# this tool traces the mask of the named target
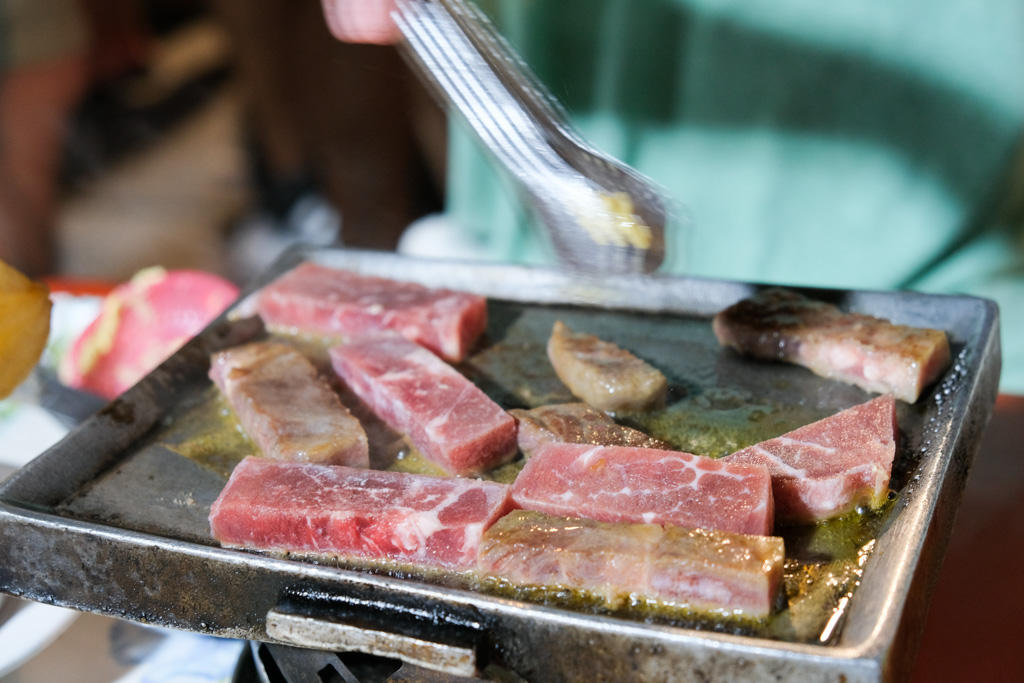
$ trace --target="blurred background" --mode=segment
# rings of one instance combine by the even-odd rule
[[[24,192],[0,192],[2,257],[28,274],[123,281],[142,267],[200,268],[243,283],[295,239],[326,244],[340,239],[343,213],[346,245],[393,250],[403,228],[417,217],[439,209],[444,169],[444,116],[407,71],[395,48],[341,44],[328,35],[319,1],[249,3],[200,0],[4,0],[0,5],[0,64],[5,72],[0,84],[7,138],[21,141],[4,156],[4,173],[35,176],[13,185]],[[10,20],[16,17],[26,27],[15,30]]]
[[[0,256],[30,275],[117,283],[150,265],[215,272],[243,286],[294,241],[394,250],[409,224],[445,209],[448,138],[447,119],[405,66],[395,47],[343,44],[328,34],[319,0],[248,2],[237,0],[0,0],[0,141]],[[1017,575],[1024,561],[1024,469],[1013,425],[998,416],[1021,411],[1021,401],[1002,401],[969,482],[944,567],[937,584],[915,670],[914,681],[1012,680],[1024,662],[1016,617],[1024,611],[1024,589]],[[1003,315],[1017,319],[1023,312],[1004,309]],[[922,91],[909,88],[907,98],[920,97]],[[942,161],[958,169],[956,157]]]

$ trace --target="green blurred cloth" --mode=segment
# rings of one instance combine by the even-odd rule
[[[860,0],[844,4],[813,0],[477,0],[571,115],[584,138],[654,178],[685,206],[685,214],[672,231],[664,271],[699,276],[796,285],[972,294],[992,298],[1000,305],[1004,361],[1001,390],[1024,395],[1024,37],[1024,4],[1018,0]],[[496,169],[471,136],[456,121],[450,139],[448,213],[484,258],[525,263],[551,263],[554,259],[543,231],[532,224],[512,186]]]

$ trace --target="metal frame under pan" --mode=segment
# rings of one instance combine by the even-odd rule
[[[327,650],[351,649],[390,655],[451,672],[471,673],[489,664],[531,680],[870,681],[904,679],[916,648],[923,612],[943,554],[968,471],[994,403],[1000,366],[997,307],[986,300],[913,294],[817,290],[811,293],[844,307],[910,324],[946,329],[954,348],[955,366],[914,406],[900,406],[915,426],[907,447],[915,454],[900,476],[899,495],[870,555],[860,585],[848,603],[839,636],[825,644],[804,644],[674,627],[517,601],[427,582],[349,570],[217,547],[202,524],[224,477],[146,441],[179,403],[206,387],[209,353],[262,333],[260,322],[226,314],[141,382],[20,471],[0,488],[0,590],[44,602],[205,633]],[[580,315],[702,320],[757,289],[752,285],[673,277],[631,276],[581,280],[553,271],[508,266],[420,261],[384,253],[296,248],[287,253],[250,288],[251,292],[303,260],[483,294],[495,301],[530,307],[575,307]],[[802,393],[805,400],[853,403],[864,399],[858,390],[825,381],[802,369],[743,361],[722,349],[721,364],[748,364],[743,373],[783,373],[786,380],[775,385]]]

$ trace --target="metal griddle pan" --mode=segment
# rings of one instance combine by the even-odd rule
[[[899,494],[864,568],[861,584],[846,607],[837,636],[825,644],[784,642],[758,637],[703,631],[506,599],[459,588],[220,548],[210,538],[206,517],[225,477],[153,443],[151,435],[165,423],[175,406],[208,388],[209,353],[261,335],[259,320],[238,318],[242,301],[150,375],[22,469],[0,488],[0,590],[34,600],[202,633],[326,650],[357,650],[393,656],[452,673],[499,671],[512,680],[705,681],[872,681],[905,679],[916,649],[927,599],[938,571],[971,462],[994,404],[1000,365],[997,307],[987,300],[914,294],[818,290],[806,292],[850,310],[947,331],[956,363],[914,406],[899,405],[902,443],[892,482]],[[695,392],[727,384],[740,392],[837,411],[868,399],[859,389],[821,379],[800,368],[749,361],[717,346],[708,324],[713,313],[757,290],[755,285],[674,277],[626,276],[582,281],[554,271],[509,266],[421,261],[384,253],[297,248],[288,252],[250,288],[251,292],[303,260],[486,295],[492,302],[488,344],[507,341],[562,314],[587,323],[591,332],[643,348],[649,359]]]

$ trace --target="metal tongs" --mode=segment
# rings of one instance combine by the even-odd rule
[[[651,273],[664,259],[666,226],[671,202],[660,188],[637,171],[588,145],[569,125],[562,109],[480,11],[464,0],[399,0],[393,15],[406,40],[404,52],[450,108],[458,111],[501,165],[512,175],[549,233],[558,258],[575,271],[595,273]]]

